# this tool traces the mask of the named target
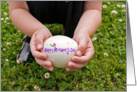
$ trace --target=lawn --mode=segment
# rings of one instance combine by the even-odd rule
[[[95,53],[94,55],[85,67],[74,72],[66,72],[65,69],[60,69],[56,68],[55,67],[53,72],[51,72],[45,69],[41,66],[36,63],[35,61],[32,63],[24,65],[22,64],[16,64],[15,60],[16,56],[19,52],[22,45],[22,40],[25,35],[20,32],[13,24],[9,16],[8,3],[5,1],[1,1],[1,90],[4,91],[59,91],[126,91],[126,6],[126,2],[124,1],[103,1],[102,6],[102,22],[99,28],[95,34],[91,38],[92,41],[95,49]],[[46,24],[47,27],[51,30],[54,35],[61,34],[63,29],[61,24]],[[48,79],[44,77],[45,73],[50,75]]]

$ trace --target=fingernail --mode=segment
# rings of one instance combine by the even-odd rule
[[[68,65],[70,67],[72,67],[73,63],[69,62]]]
[[[81,56],[82,52],[81,54],[81,51],[77,51],[77,55]]]
[[[39,44],[37,45],[37,49],[39,49],[43,47],[41,46],[43,45]]]

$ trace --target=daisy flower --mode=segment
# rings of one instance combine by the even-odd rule
[[[7,12],[4,12],[5,17],[7,14],[8,16]]]
[[[110,2],[106,2],[109,4],[110,4]]]
[[[120,8],[121,7],[118,3],[117,7]]]
[[[6,45],[8,46],[12,43],[9,42],[7,42]]]
[[[91,41],[94,41],[98,39],[95,37],[91,39],[93,40]]]
[[[18,64],[22,63],[22,61],[20,57],[17,61],[17,65]]]
[[[44,74],[44,78],[46,79],[50,78],[50,74],[48,72]]]
[[[39,86],[35,85],[34,88],[35,89],[38,91],[40,91],[40,90]]]
[[[108,56],[108,52],[107,54],[105,51],[104,56]]]
[[[103,5],[103,8],[107,8],[107,5]]]
[[[5,20],[8,20],[9,18],[10,17],[6,17]]]
[[[4,60],[7,62],[10,60],[6,59]]]
[[[4,20],[4,18],[1,18],[1,20]]]
[[[116,10],[112,10],[111,13],[113,14],[117,14],[117,11]]]
[[[123,4],[123,5],[120,6],[123,8],[125,8],[127,6]]]
[[[124,20],[120,19],[118,20],[121,22]]]

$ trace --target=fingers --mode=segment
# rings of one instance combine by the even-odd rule
[[[49,67],[43,66],[44,68],[50,71],[53,71],[53,67]]]
[[[51,61],[47,60],[46,60],[35,58],[35,59],[38,64],[51,71],[53,71],[53,67]]]
[[[35,58],[36,62],[40,65],[49,67],[53,65],[52,64],[51,61],[42,59]]]
[[[32,55],[37,58],[47,59],[46,58],[48,57],[46,53],[37,51],[32,51]]]
[[[45,36],[46,35],[42,34],[39,33],[35,35],[35,43],[37,50],[42,50],[43,48],[43,44],[45,37]]]
[[[82,56],[84,53],[87,47],[88,41],[86,37],[84,37],[78,40],[80,41],[77,43],[79,43],[76,54],[78,56]]]
[[[33,34],[35,35],[35,39],[33,40],[35,40],[35,44],[37,48],[37,50],[42,50],[43,48],[44,41],[48,38],[51,37],[51,34],[49,30],[44,28],[45,29],[41,29],[35,32],[37,33]]]
[[[80,68],[84,67],[87,63],[88,62],[81,64],[83,63],[76,63],[72,61],[71,60],[68,64],[68,67],[66,67],[66,71],[75,71]]]
[[[47,69],[51,71],[53,71],[53,67],[51,61],[47,60],[43,60],[46,59],[48,57],[46,53],[44,52],[42,52],[38,51],[43,49],[43,44],[45,40],[51,36],[50,32],[49,34],[47,30],[47,32],[45,32],[45,29],[40,29],[42,30],[37,31],[32,35],[30,44],[30,48],[33,56],[34,56],[37,63]]]
[[[85,66],[86,64],[87,63],[80,64],[82,63],[78,63],[71,61],[68,63],[68,67],[75,68],[81,68]]]
[[[76,70],[85,66],[94,54],[95,53],[92,42],[90,40],[85,51],[84,55],[82,56],[73,56],[71,60],[68,64],[68,68],[67,66],[66,71],[76,71]]]
[[[86,52],[85,55],[80,57],[76,56],[72,57],[72,59],[71,60],[77,63],[84,63],[89,61],[94,54],[95,53],[94,50],[90,50]]]
[[[91,59],[95,52],[94,49],[93,45],[91,41],[90,40],[88,46],[87,44],[87,49],[85,51],[84,55],[80,57],[76,56],[73,56],[71,60],[77,63],[83,63],[87,62]]]
[[[35,35],[33,35],[31,39],[30,45],[31,51],[33,56],[37,58],[47,58],[47,54],[46,53],[37,51],[35,44]]]

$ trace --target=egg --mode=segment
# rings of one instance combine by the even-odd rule
[[[57,36],[53,36],[47,39],[44,43],[43,53],[44,52],[49,56],[45,59],[48,60],[50,60],[52,62],[53,66],[59,68],[63,68],[67,67],[68,62],[71,60],[72,56],[75,56],[76,51],[78,46],[77,42],[70,38],[66,36],[60,35],[55,35]]]

